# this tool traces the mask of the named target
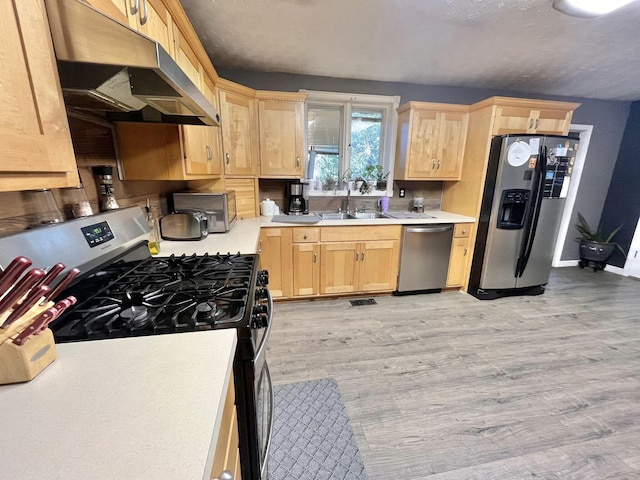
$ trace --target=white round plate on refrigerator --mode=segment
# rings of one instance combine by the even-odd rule
[[[529,144],[525,142],[521,141],[517,141],[509,146],[507,154],[507,159],[509,164],[515,167],[518,167],[524,164],[528,161],[531,154],[531,150]]]

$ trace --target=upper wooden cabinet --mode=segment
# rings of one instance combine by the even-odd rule
[[[3,113],[0,120],[0,191],[13,191],[40,188],[56,188],[77,185],[79,181],[69,128],[58,77],[57,68],[43,0],[14,0],[0,2],[0,23],[3,34],[0,55],[2,66],[0,70],[0,84],[2,88],[0,104]]]
[[[137,24],[135,16],[131,14],[131,9],[127,3],[127,0],[82,0],[96,9],[124,24],[128,25],[133,28],[136,28]]]
[[[301,178],[304,174],[305,142],[304,115],[304,105],[307,95],[294,93],[263,91],[257,91],[259,128],[260,162],[260,176],[284,178],[288,177]]]
[[[394,178],[406,180],[457,180],[460,175],[464,151],[468,118],[468,107],[461,105],[439,104],[419,102],[410,102],[398,108],[398,130]]]
[[[258,129],[257,108],[254,90],[225,80],[220,79],[216,84],[219,89],[219,97],[222,132],[224,174],[232,176],[252,176],[258,173],[258,140],[257,135]]]

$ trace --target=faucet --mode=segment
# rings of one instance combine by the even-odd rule
[[[350,205],[350,195],[351,197],[350,191],[351,191],[347,186],[347,190],[346,207],[346,213],[348,216],[351,212]]]

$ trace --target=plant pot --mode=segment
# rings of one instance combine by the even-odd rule
[[[581,260],[603,263],[611,256],[615,249],[615,244],[611,243],[604,243],[582,240],[580,242],[580,256]]]
[[[381,180],[383,181],[377,181],[376,185],[376,189],[379,190],[386,190],[387,186],[387,181],[385,180]]]

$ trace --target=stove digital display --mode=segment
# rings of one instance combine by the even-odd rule
[[[114,239],[114,235],[108,223],[105,221],[100,223],[80,228],[83,234],[85,239],[91,248],[95,247],[102,244]]]

